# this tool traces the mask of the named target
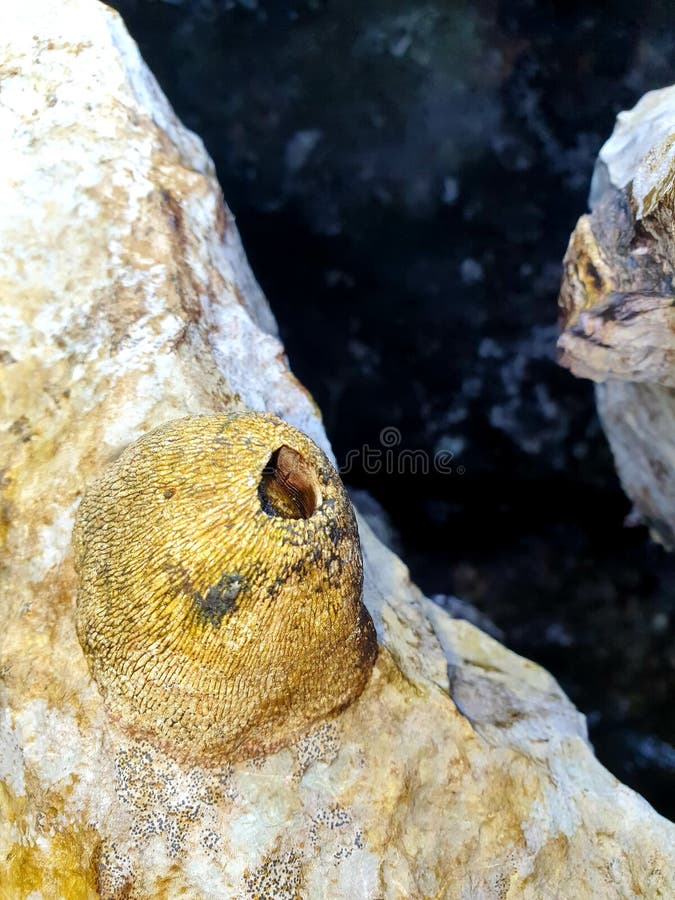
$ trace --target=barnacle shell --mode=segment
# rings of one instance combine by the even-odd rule
[[[77,634],[110,714],[130,732],[157,742],[179,759],[240,759],[271,751],[292,741],[317,721],[338,711],[360,696],[378,654],[373,623],[361,601],[362,562],[354,514],[340,478],[326,457],[309,438],[272,415],[248,413],[178,419],[154,430],[127,448],[85,495],[78,514],[74,537],[78,583]]]

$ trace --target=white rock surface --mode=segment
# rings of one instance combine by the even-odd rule
[[[604,145],[599,154],[599,160],[606,167],[610,183],[621,190],[630,187],[636,207],[636,216],[638,220],[648,216],[663,198],[668,189],[674,187],[675,157],[675,92],[672,86],[646,93],[632,109],[619,113],[612,136]],[[597,172],[592,190],[592,207],[602,192],[598,184],[600,177]]]
[[[366,602],[377,624],[382,650],[371,682],[359,701],[292,747],[265,759],[210,769],[181,767],[154,747],[133,741],[108,721],[73,629],[76,584],[69,537],[82,490],[127,443],[167,419],[244,405],[277,413],[329,449],[317,408],[290,371],[270,312],[248,266],[201,142],[178,123],[116,14],[91,0],[26,0],[0,6],[0,395],[2,414],[0,657],[0,898],[42,898],[507,898],[665,897],[673,894],[674,828],[599,765],[586,739],[585,723],[550,676],[468,624],[451,618],[420,595],[403,564],[362,525]]]

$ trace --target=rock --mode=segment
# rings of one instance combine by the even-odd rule
[[[71,540],[73,518],[84,488],[135,438],[165,421],[188,414],[248,408],[275,412],[330,451],[317,408],[289,369],[271,314],[249,268],[202,143],[179,124],[115,13],[92,0],[28,0],[1,11],[0,126],[0,233],[2,445],[2,661],[0,881],[7,897],[351,897],[657,896],[669,894],[675,867],[674,830],[637,795],[617,782],[594,758],[582,718],[547,672],[510,652],[467,622],[453,620],[411,585],[405,566],[360,522],[365,571],[364,599],[377,626],[381,651],[371,680],[359,701],[288,748],[258,760],[206,768],[179,764],[150,743],[136,741],[108,718],[76,637],[74,621],[76,587]]]
[[[452,595],[435,594],[431,597],[432,601],[443,609],[454,618],[468,621],[487,634],[501,642],[504,638],[504,633],[484,613],[471,603]]]
[[[571,238],[564,262],[565,270],[559,298],[562,330],[558,343],[561,363],[578,375],[596,380],[597,406],[614,455],[621,481],[641,517],[664,544],[675,546],[675,294],[672,286],[675,270],[675,86],[646,94],[632,111],[620,113],[613,134],[600,153],[591,187],[591,213],[581,217]]]

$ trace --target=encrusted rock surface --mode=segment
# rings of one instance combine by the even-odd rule
[[[114,12],[90,0],[30,0],[0,9],[0,393],[2,401],[2,534],[0,792],[0,898],[148,897],[259,898],[559,897],[666,896],[672,891],[675,856],[673,827],[599,765],[587,741],[584,721],[545,671],[512,653],[468,623],[454,620],[419,594],[402,563],[361,523],[366,599],[382,648],[370,683],[360,700],[290,748],[260,760],[207,768],[181,766],[148,743],[136,742],[109,722],[75,634],[75,580],[71,544],[72,521],[83,490],[131,440],[173,417],[245,407],[274,412],[310,435],[330,454],[318,411],[290,371],[271,314],[250,270],[201,142],[179,125]]]
[[[672,283],[675,273],[675,86],[647,93],[633,109],[619,115],[614,133],[601,150],[594,175],[591,193],[591,213],[580,218],[568,247],[560,299],[562,333],[558,343],[563,363],[576,374],[597,381],[597,404],[624,487],[642,517],[660,540],[672,547],[675,543],[675,291]]]

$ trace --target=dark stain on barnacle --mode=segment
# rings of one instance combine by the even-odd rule
[[[205,620],[214,626],[219,627],[224,615],[233,612],[237,607],[236,601],[242,588],[242,578],[239,574],[225,573],[216,584],[210,586],[204,594],[197,591],[194,596],[195,603]]]

